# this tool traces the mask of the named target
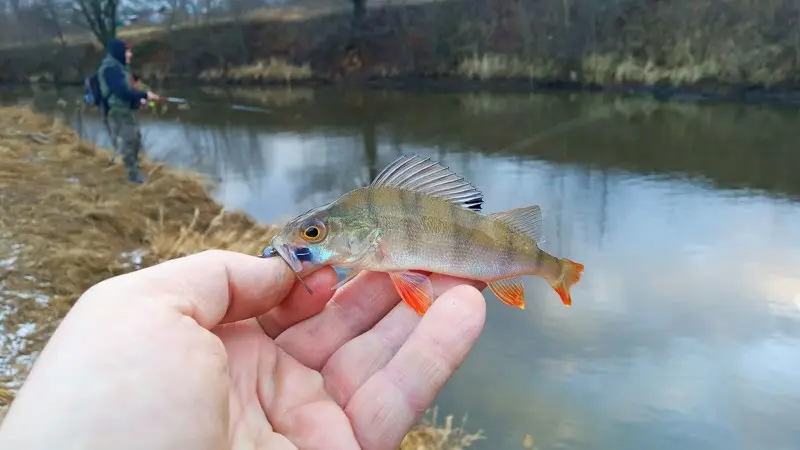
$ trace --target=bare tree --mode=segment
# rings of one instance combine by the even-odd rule
[[[116,36],[116,27],[118,15],[119,0],[75,0],[75,8],[79,13],[92,33],[101,44],[105,46],[108,40]]]
[[[353,5],[353,17],[356,27],[360,27],[366,16],[366,6],[367,0],[351,0]]]
[[[62,46],[66,46],[67,44],[65,38],[62,24],[64,17],[63,4],[57,4],[55,0],[36,0],[39,5],[35,10],[38,11],[41,17],[40,20],[50,30],[55,34]]]
[[[168,17],[166,25],[167,29],[171,30],[173,26],[181,22],[186,12],[189,1],[187,0],[167,0],[168,8]]]

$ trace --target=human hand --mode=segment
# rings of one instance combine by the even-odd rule
[[[314,294],[308,294],[280,258],[263,259],[226,251],[207,251],[106,280],[86,291],[59,326],[38,359],[0,428],[0,449],[210,449],[235,448],[300,449],[395,449],[473,346],[485,322],[485,301],[478,290],[461,284],[482,284],[434,274],[431,278],[438,298],[422,319],[399,299],[386,273],[361,273],[332,296],[337,277],[329,266],[305,277]]]
[[[160,100],[160,96],[150,91],[147,91],[147,100],[150,101],[158,101]]]

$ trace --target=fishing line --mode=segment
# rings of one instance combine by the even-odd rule
[[[545,131],[541,132],[503,148],[499,149],[498,152],[506,152],[514,149],[531,146],[541,141],[565,131],[568,131],[576,127],[587,125],[598,120],[609,117],[612,111],[613,107],[609,107],[604,111],[589,115],[586,117],[569,120],[553,127]]]

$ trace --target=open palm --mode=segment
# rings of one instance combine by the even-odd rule
[[[485,305],[480,292],[464,284],[483,287],[477,283],[433,274],[434,293],[441,296],[422,319],[400,301],[387,275],[380,273],[362,273],[331,297],[337,275],[327,267],[306,278],[314,294],[294,285],[294,277],[280,259],[266,260],[229,252],[211,251],[176,260],[103,282],[85,293],[49,341],[0,429],[0,448],[142,448],[395,449],[475,343],[484,323]]]

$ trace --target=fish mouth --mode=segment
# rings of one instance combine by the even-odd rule
[[[300,273],[304,270],[303,261],[311,261],[312,254],[309,248],[301,247],[293,250],[288,244],[279,242],[277,237],[270,242],[271,245],[264,248],[258,257],[265,258],[279,256],[283,259],[293,272],[298,281],[300,282],[309,294],[313,294],[313,290],[302,280]]]
[[[266,247],[262,252],[262,257],[269,257],[280,256],[287,264],[293,272],[298,273],[302,271],[302,262],[298,257],[295,252],[288,244],[280,242],[276,239],[273,239],[270,246]]]
[[[306,247],[299,247],[293,248],[288,244],[282,243],[277,237],[270,242],[271,245],[264,248],[259,256],[266,258],[280,256],[295,273],[303,272],[304,268],[303,262],[312,262],[312,253],[310,249]]]

